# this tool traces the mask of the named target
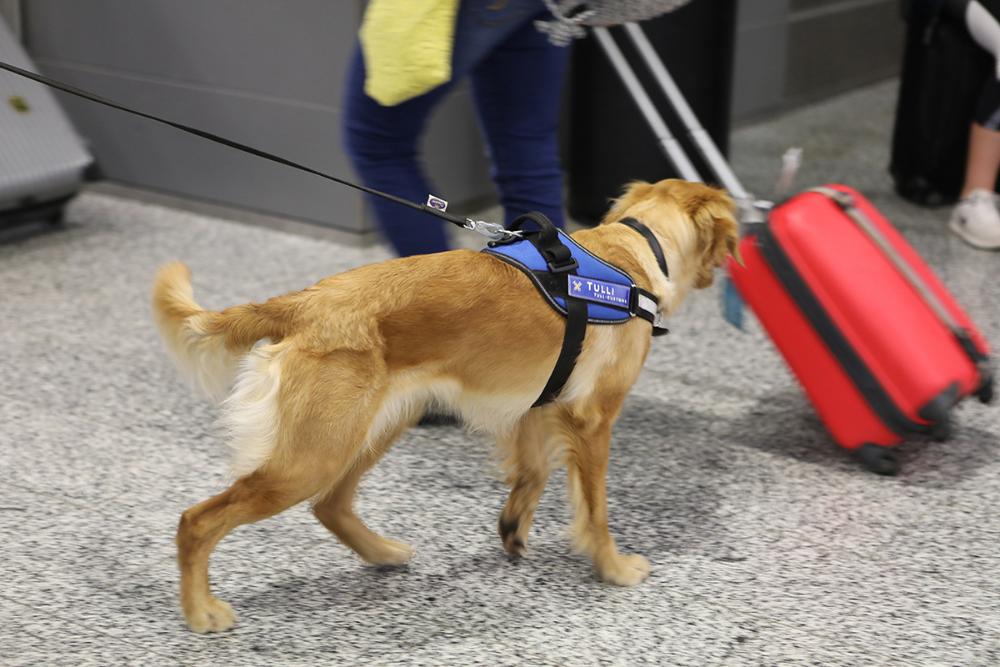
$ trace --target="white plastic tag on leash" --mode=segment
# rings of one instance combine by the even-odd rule
[[[444,212],[447,211],[448,205],[447,201],[432,194],[428,194],[426,205],[431,208]]]

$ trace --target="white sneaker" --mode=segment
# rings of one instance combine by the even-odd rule
[[[972,246],[983,249],[1000,249],[1000,213],[997,208],[997,194],[984,189],[977,189],[957,204],[952,214],[949,226],[952,231]]]

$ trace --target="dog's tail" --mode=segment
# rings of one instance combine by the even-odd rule
[[[257,341],[266,338],[278,339],[284,335],[284,321],[268,313],[270,304],[249,304],[232,307],[218,312],[204,310],[195,302],[191,285],[191,272],[182,262],[172,262],[162,267],[156,275],[152,296],[152,309],[162,338],[182,370],[207,395],[218,401],[225,397],[232,386],[240,360]]]

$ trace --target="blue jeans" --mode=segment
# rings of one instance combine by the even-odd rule
[[[567,49],[551,45],[545,36],[534,28],[533,21],[547,13],[542,0],[462,0],[456,24],[452,80],[416,98],[392,107],[383,107],[364,93],[365,69],[360,47],[355,48],[345,92],[344,144],[358,174],[366,185],[422,204],[434,189],[429,185],[418,158],[418,141],[433,108],[463,76],[469,75],[479,123],[487,143],[492,164],[491,175],[498,188],[507,224],[522,213],[538,209],[562,227],[562,176],[558,152],[558,117]],[[399,256],[438,252],[449,249],[442,220],[379,198],[369,197],[377,220]]]

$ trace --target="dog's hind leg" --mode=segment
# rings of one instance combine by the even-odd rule
[[[178,560],[181,572],[180,593],[182,609],[189,626],[197,632],[221,631],[230,628],[235,620],[232,608],[211,595],[208,574],[209,557],[216,544],[236,527],[272,516],[298,503],[321,494],[338,484],[352,469],[364,450],[365,436],[374,414],[374,407],[384,390],[377,358],[365,352],[334,352],[322,356],[291,351],[282,361],[281,382],[276,411],[276,432],[273,450],[262,465],[251,473],[236,480],[228,490],[189,509],[182,515],[177,534]]]
[[[507,484],[512,488],[499,518],[498,530],[505,549],[512,555],[518,556],[523,555],[535,510],[543,492],[552,468],[550,447],[553,442],[545,425],[547,417],[546,408],[531,410],[523,417],[510,437],[500,439],[498,445],[506,455],[503,465]]]
[[[276,475],[264,469],[240,478],[226,491],[189,509],[182,515],[177,533],[178,561],[181,572],[180,599],[183,613],[190,628],[199,633],[228,630],[235,621],[235,615],[229,605],[211,595],[209,584],[208,569],[209,556],[219,541],[235,527],[272,516],[306,499],[319,491],[322,480]]]
[[[609,456],[612,425],[618,413],[620,399],[612,413],[607,410],[613,401],[607,400],[599,407],[587,406],[575,411],[567,408],[561,413],[562,428],[568,441],[567,460],[569,489],[575,512],[573,535],[576,550],[589,555],[603,580],[619,585],[628,586],[638,584],[648,576],[650,568],[648,561],[642,555],[624,555],[619,553],[614,540],[609,532],[606,493],[606,478]]]
[[[353,501],[359,484],[365,473],[375,465],[403,431],[410,425],[407,421],[388,432],[363,455],[332,491],[315,503],[312,509],[317,519],[343,543],[365,561],[374,565],[387,566],[397,566],[405,563],[412,557],[413,549],[409,545],[380,536],[367,527],[353,510]]]

